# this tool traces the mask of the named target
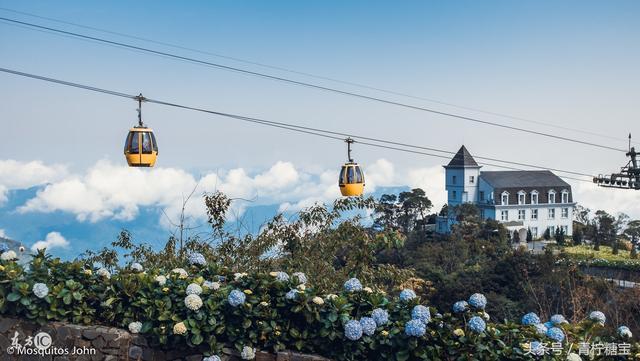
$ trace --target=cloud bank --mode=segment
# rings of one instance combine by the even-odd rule
[[[65,248],[69,246],[69,242],[58,232],[51,232],[46,235],[45,240],[41,240],[36,242],[32,245],[31,250],[34,252],[45,248],[49,251],[54,248]]]

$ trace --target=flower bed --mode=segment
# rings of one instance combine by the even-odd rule
[[[596,311],[578,324],[570,324],[559,314],[544,323],[533,313],[525,315],[519,322],[492,323],[485,309],[488,300],[481,294],[471,295],[468,300],[458,302],[449,310],[437,311],[409,289],[390,295],[372,290],[355,278],[346,281],[338,294],[318,294],[303,274],[289,274],[279,271],[257,274],[236,273],[206,262],[201,255],[192,255],[183,267],[170,270],[146,269],[136,263],[116,270],[92,269],[80,262],[62,262],[39,253],[25,268],[6,256],[0,262],[0,314],[31,320],[42,324],[52,321],[62,321],[80,324],[98,324],[129,329],[131,333],[143,335],[152,347],[171,349],[194,349],[207,356],[207,360],[216,360],[225,345],[232,345],[245,360],[254,358],[257,350],[278,351],[288,349],[321,355],[338,360],[386,359],[395,360],[420,359],[466,359],[469,354],[480,360],[509,359],[534,359],[536,354],[560,352],[549,357],[565,360],[569,349],[578,350],[581,342],[625,344],[632,356],[640,352],[640,347],[628,328],[621,327],[616,334],[608,334],[604,326],[606,316]],[[612,359],[603,354],[600,359]]]

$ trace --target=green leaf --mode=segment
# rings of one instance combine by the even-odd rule
[[[7,300],[11,302],[14,302],[20,299],[21,298],[20,294],[13,292],[7,296]]]

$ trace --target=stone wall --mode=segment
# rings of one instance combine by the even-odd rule
[[[166,361],[178,360],[191,361],[201,361],[204,355],[191,351],[162,350],[149,347],[145,338],[140,335],[135,335],[121,329],[101,326],[81,326],[57,322],[53,322],[42,326],[25,320],[0,317],[0,361],[9,360],[27,360],[72,361],[95,360],[113,361],[120,360]],[[313,355],[306,355],[287,351],[276,354],[260,351],[256,355],[256,361],[330,361],[325,358]],[[234,350],[225,348],[222,360],[231,361],[241,360],[238,353]]]

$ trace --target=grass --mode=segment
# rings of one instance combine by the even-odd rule
[[[578,260],[599,259],[603,259],[612,262],[618,262],[622,261],[636,263],[640,266],[640,259],[630,259],[630,252],[626,250],[620,249],[618,254],[612,254],[612,247],[600,245],[600,251],[595,251],[592,245],[580,245],[578,246],[563,247],[563,251],[572,258]]]

